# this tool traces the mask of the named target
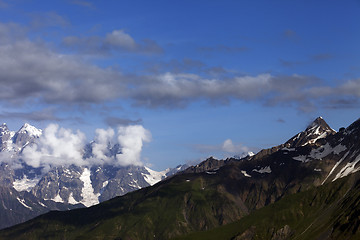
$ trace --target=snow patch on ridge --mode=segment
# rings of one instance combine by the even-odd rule
[[[74,205],[79,203],[79,202],[75,200],[73,196],[73,192],[71,192],[69,196],[68,201],[69,204],[73,204]]]
[[[348,151],[347,153],[345,153],[343,157],[336,163],[327,176],[324,180],[321,185],[323,185],[325,182],[334,171],[342,161],[346,158],[349,153]]]
[[[90,207],[91,206],[99,203],[98,197],[100,196],[100,193],[95,194],[94,191],[90,177],[91,173],[89,169],[88,168],[84,168],[83,172],[79,179],[83,182],[83,186],[82,190],[81,195],[83,198],[80,202],[86,206],[86,207]]]
[[[294,160],[299,161],[305,163],[310,161],[309,158],[308,160],[306,155],[300,155],[296,157],[293,157]]]
[[[25,191],[29,192],[40,180],[40,178],[28,179],[26,175],[23,175],[25,176],[21,179],[17,179],[13,182],[13,186],[18,192],[23,191]]]
[[[271,173],[272,171],[270,167],[271,166],[267,166],[265,167],[258,169],[260,170],[256,169],[251,170],[262,174],[263,173]]]
[[[33,210],[32,207],[29,206],[25,204],[25,200],[24,199],[20,199],[18,196],[17,199],[19,202],[20,203],[25,207],[31,210],[32,211]]]
[[[105,181],[104,183],[103,181],[102,188],[104,188],[108,185],[109,181]]]
[[[169,171],[169,169],[163,170],[165,171],[158,172],[151,169],[147,167],[145,167],[145,168],[149,174],[141,173],[143,176],[145,181],[151,185],[151,186],[162,180],[162,179],[166,177],[166,175]]]
[[[141,187],[138,183],[138,180],[132,180],[132,182],[128,184],[129,186],[134,188],[141,189]]]
[[[251,175],[247,174],[247,172],[243,170],[241,170],[241,173],[246,177],[251,177]]]
[[[337,154],[337,155],[342,152],[346,150],[347,149],[346,146],[340,144],[332,148],[328,142],[327,144],[323,146],[318,148],[319,149],[314,149],[311,151],[309,156],[315,159],[320,159],[325,157],[332,153]]]
[[[308,142],[303,145],[303,146],[309,144],[315,143],[318,139],[325,138],[328,134],[329,133],[325,132],[321,134],[317,137],[308,141]],[[316,133],[314,134],[319,134],[319,133],[318,129],[320,128],[319,126],[318,128],[317,130],[316,128]]]
[[[52,200],[51,198],[52,201],[57,202],[64,203],[64,202],[60,195],[59,196],[59,192]]]
[[[36,137],[40,137],[42,135],[42,131],[41,129],[37,129],[37,128],[27,123],[25,123],[22,128],[17,132],[19,133],[28,134],[29,136]]]
[[[338,173],[332,181],[334,181],[340,178],[347,176],[352,173],[354,173],[360,170],[360,166],[356,167],[355,167],[360,160],[360,155],[358,156],[357,156],[355,160],[352,162],[347,163]]]

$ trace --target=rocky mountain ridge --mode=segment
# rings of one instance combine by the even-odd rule
[[[355,239],[360,230],[356,215],[360,210],[357,204],[347,204],[358,202],[357,190],[360,186],[360,141],[360,120],[337,132],[325,126],[323,119],[316,119],[309,127],[283,144],[261,151],[255,155],[240,160],[236,159],[217,160],[212,158],[185,171],[154,185],[99,204],[91,208],[60,213],[53,212],[6,231],[0,232],[0,236],[16,236],[22,240],[24,235],[30,239],[41,239],[49,234],[69,239],[93,237],[116,239],[150,239],[154,236],[160,239],[170,239],[189,233],[208,230],[232,223],[248,216],[253,222],[263,219],[251,216],[268,206],[274,206],[275,213],[285,211],[286,215],[279,216],[279,219],[289,219],[289,222],[274,222],[276,228],[266,228],[264,235],[257,235],[261,239],[274,239],[278,236],[286,235],[285,239],[297,237],[307,230],[312,228],[316,219],[316,225],[324,226],[321,231],[315,229],[316,234],[326,234],[327,239],[337,239],[343,231],[347,231],[347,239]],[[228,239],[247,239],[242,237],[256,233],[255,223],[241,232],[236,231]],[[47,222],[47,232],[38,227],[39,222]],[[315,220],[307,221],[300,216],[313,216]],[[304,224],[299,227],[297,220],[301,218]],[[347,215],[341,214],[336,214],[345,211]],[[272,218],[272,213],[265,218]],[[326,218],[321,212],[327,213]],[[262,214],[268,214],[265,209]]]
[[[58,210],[84,206],[88,207],[98,203],[156,183],[166,177],[186,168],[186,165],[168,169],[158,172],[144,166],[118,166],[106,165],[78,166],[74,165],[66,166],[56,166],[44,172],[41,167],[36,168],[28,165],[22,159],[22,154],[23,150],[32,145],[42,136],[42,130],[30,125],[26,123],[17,131],[10,131],[5,123],[0,126],[0,186],[3,187],[2,191],[12,192],[16,191],[20,194],[24,194],[29,197],[31,195],[34,200],[40,208],[29,204],[27,210],[33,211],[33,214],[24,214],[29,218],[22,218],[10,217],[0,222],[0,228],[12,225],[28,219],[36,216],[49,210]],[[107,156],[112,157],[122,153],[119,144],[113,145],[109,144]],[[3,202],[3,207],[0,211],[3,216],[10,216],[15,213],[8,207],[8,203]],[[88,156],[92,156],[92,145],[94,142],[87,144],[84,150],[84,157]],[[28,201],[15,198],[19,206],[24,206],[23,201]]]

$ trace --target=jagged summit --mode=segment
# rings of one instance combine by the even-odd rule
[[[305,131],[306,131],[316,128],[320,127],[321,130],[325,131],[330,130],[334,131],[326,122],[321,116],[319,117],[318,117],[309,125]]]
[[[299,133],[286,142],[285,145],[287,147],[293,147],[304,146],[308,144],[312,144],[316,142],[319,139],[324,138],[329,135],[331,134],[335,134],[337,132],[331,128],[322,117],[317,117],[306,129],[305,131]]]
[[[17,133],[24,133],[34,137],[40,137],[42,134],[42,130],[37,128],[33,126],[28,123],[25,123],[19,130]]]
[[[9,130],[8,129],[8,128],[6,124],[4,122],[1,126],[0,124],[0,133],[2,133]]]

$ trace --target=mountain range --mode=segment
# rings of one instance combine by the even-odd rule
[[[186,165],[180,165],[175,168],[170,168],[160,172],[156,171],[144,166],[115,166],[108,164],[85,166],[78,166],[74,165],[66,166],[55,166],[45,172],[41,166],[36,168],[28,165],[22,158],[22,152],[28,147],[37,143],[37,139],[41,137],[43,131],[26,123],[17,131],[10,131],[5,123],[0,126],[0,195],[2,195],[0,209],[0,228],[7,227],[27,220],[52,210],[65,210],[80,207],[88,207],[98,203],[156,183],[162,179],[186,168]],[[117,144],[111,145],[109,142],[107,153],[109,157],[116,157],[117,154],[121,154],[120,146]],[[83,153],[84,157],[91,156],[93,141],[85,146]]]
[[[21,224],[0,231],[0,239],[217,239],[360,239],[360,222],[359,218],[360,208],[360,119],[346,128],[342,128],[336,133],[320,116],[303,131],[295,135],[284,143],[243,158],[230,158],[223,160],[210,158],[199,164],[172,175],[153,185],[111,199],[88,208],[82,208],[66,211],[52,211]]]

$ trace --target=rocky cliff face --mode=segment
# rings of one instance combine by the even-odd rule
[[[19,192],[11,187],[6,187],[0,186],[0,228],[10,227],[16,223],[20,223],[35,217],[41,214],[47,213],[50,209],[53,210],[69,210],[74,208],[85,207],[81,204],[75,205],[69,204],[57,203],[52,201],[48,201],[37,197],[30,193],[25,191]]]

